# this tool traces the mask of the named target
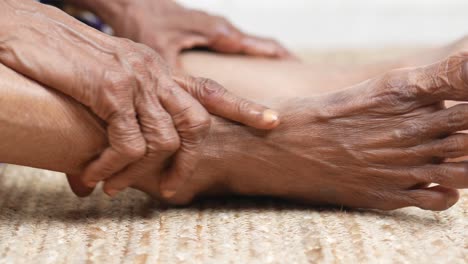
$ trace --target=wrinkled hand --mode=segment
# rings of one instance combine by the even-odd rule
[[[458,199],[457,189],[468,188],[468,164],[464,162],[448,162],[447,158],[457,158],[468,154],[468,135],[458,132],[468,128],[468,104],[462,104],[446,109],[443,100],[468,101],[468,53],[460,53],[438,63],[423,67],[395,70],[345,90],[310,100],[306,99],[300,100],[288,111],[283,109],[284,128],[288,131],[276,130],[272,135],[286,133],[290,136],[280,139],[275,136],[275,142],[289,151],[283,158],[287,161],[284,174],[289,170],[297,173],[289,178],[282,176],[283,184],[277,184],[277,192],[287,197],[305,199],[315,202],[356,207],[391,209],[409,206],[414,206],[431,210],[444,210],[453,205]],[[430,183],[440,184],[433,187],[427,187]],[[276,164],[281,163],[270,159],[269,161]],[[269,179],[274,182],[274,176]]]
[[[226,188],[238,194],[251,195],[273,195],[318,204],[344,205],[350,207],[383,209],[388,210],[410,206],[415,206],[429,210],[444,210],[455,204],[459,198],[457,189],[468,188],[468,163],[450,160],[468,155],[468,135],[459,132],[468,128],[468,104],[464,103],[448,108],[444,108],[444,100],[468,101],[468,52],[455,55],[435,64],[421,67],[395,70],[347,89],[317,97],[293,99],[276,105],[282,114],[282,125],[264,136],[257,139],[248,136],[253,133],[240,132],[244,139],[225,137],[223,146],[231,146],[233,142],[249,142],[245,144],[237,144],[232,151],[227,147],[222,148],[225,155],[242,166],[228,164],[219,171],[228,171],[230,187]],[[433,183],[438,186],[428,186]]]
[[[107,124],[109,147],[101,153],[96,153],[96,159],[89,164],[81,176],[70,175],[69,179],[75,192],[80,195],[87,195],[99,181],[108,179],[104,189],[109,195],[113,195],[132,183],[144,171],[149,170],[156,172],[165,171],[161,188],[167,196],[173,195],[181,184],[189,177],[196,166],[198,158],[198,152],[210,128],[210,117],[207,110],[212,113],[256,127],[267,129],[275,127],[278,123],[277,114],[261,106],[236,97],[212,81],[184,76],[172,76],[162,59],[150,48],[132,41],[108,36],[81,24],[58,9],[27,1],[2,1],[0,5],[0,14],[3,30],[0,34],[0,62],[20,73],[72,97],[88,107]],[[167,161],[174,153],[171,164]]]
[[[144,0],[142,1],[126,1],[125,5],[119,15],[109,17],[106,22],[111,25],[116,36],[125,37],[147,45],[160,53],[162,57],[172,65],[176,65],[178,55],[182,50],[197,47],[206,47],[222,53],[234,53],[279,58],[291,58],[292,56],[284,47],[274,40],[251,36],[242,32],[225,19],[217,16],[213,16],[203,12],[182,7],[172,0]]]

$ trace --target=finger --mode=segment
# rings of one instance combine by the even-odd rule
[[[108,131],[110,147],[105,150],[104,151],[99,158],[88,165],[83,174],[82,179],[86,186],[93,187],[100,181],[108,178],[115,173],[121,170],[131,163],[142,158],[146,152],[146,143],[140,130],[140,127],[133,111],[126,114],[118,114],[109,121]]]
[[[276,127],[280,124],[279,114],[275,111],[253,102],[249,100],[238,97],[228,91],[219,84],[211,80],[203,78],[194,78],[190,76],[179,74],[173,77],[175,81],[202,104],[210,113],[229,119],[242,123],[246,125],[261,129],[271,129]]]
[[[249,55],[258,56],[273,57],[278,58],[296,60],[300,60],[295,56],[291,52],[278,42],[274,40],[265,38],[258,37],[242,34],[240,38],[241,46],[241,52]]]
[[[425,210],[429,210],[438,211],[445,210],[453,206],[459,199],[459,192],[455,189],[449,188],[441,186],[435,186],[431,187],[422,189],[410,190],[406,192],[408,198],[409,206],[415,206]]]
[[[135,183],[145,176],[144,173],[152,172],[154,177],[158,177],[160,173],[167,165],[169,157],[175,153],[179,149],[180,143],[179,137],[173,123],[171,116],[160,105],[156,94],[150,93],[146,96],[142,97],[137,105],[137,110],[142,131],[147,143],[148,152],[146,156],[140,161],[127,167],[124,171],[120,172],[106,181],[104,185],[104,191],[111,196],[113,196]]]
[[[276,41],[270,39],[252,36],[243,33],[231,23],[223,17],[210,16],[205,13],[199,13],[196,26],[198,32],[209,40],[211,40],[209,46],[212,50],[224,53],[243,54],[251,55],[255,56],[272,57],[287,59],[298,59],[289,52],[289,51]]]
[[[426,144],[416,147],[416,151],[417,151],[423,155],[428,156],[445,159],[452,158],[457,158],[462,157],[468,155],[468,134],[458,133],[442,139]]]
[[[419,167],[413,168],[409,170],[409,174],[416,183],[434,183],[449,187],[451,187],[459,189],[464,188],[468,188],[468,163],[464,162],[457,163],[445,163],[434,165],[436,164],[430,164]]]
[[[73,175],[67,174],[67,180],[71,189],[76,196],[81,197],[85,197],[90,195],[94,190],[94,188],[87,187],[82,181],[78,175]]]
[[[468,100],[468,69],[467,65],[468,59],[468,53],[459,53],[439,62],[426,66],[412,69],[400,70],[395,71],[386,81],[386,85],[388,89],[396,88],[405,93],[395,93],[401,96],[408,96],[412,99],[424,104],[429,104],[446,100],[460,101],[464,101]]]
[[[172,117],[174,123],[181,140],[181,146],[176,154],[172,165],[167,174],[161,181],[161,192],[165,198],[169,198],[175,195],[180,186],[184,184],[192,175],[200,158],[200,151],[204,140],[208,134],[211,120],[209,115],[203,107],[187,93],[172,81],[161,86],[160,93],[161,102],[163,106],[169,113]]]
[[[454,106],[447,109],[441,110],[429,115],[425,118],[421,124],[421,129],[420,133],[425,135],[429,137],[437,137],[446,136],[452,133],[468,129],[468,104],[459,104]]]
[[[111,197],[115,196],[119,193],[123,191],[137,182],[144,177],[145,173],[149,171],[153,171],[154,173],[153,177],[158,177],[158,173],[161,168],[158,163],[145,157],[139,161],[135,163],[128,166],[128,167],[117,173],[110,178],[104,181],[103,191]]]

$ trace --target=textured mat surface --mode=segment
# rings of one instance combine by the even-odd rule
[[[176,209],[161,208],[142,194],[134,191],[128,191],[111,200],[99,193],[85,199],[75,198],[68,189],[64,175],[56,173],[9,165],[2,171],[0,178],[0,263],[468,263],[468,247],[466,239],[468,227],[468,192],[462,192],[462,201],[446,212],[432,212],[409,208],[390,212],[346,211],[335,209],[313,209],[278,201],[256,200],[205,201],[188,208]]]

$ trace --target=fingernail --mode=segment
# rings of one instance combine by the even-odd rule
[[[270,109],[268,109],[263,112],[263,120],[267,123],[274,123],[278,122],[279,118],[279,116],[278,112],[275,111]]]
[[[111,197],[115,197],[120,191],[121,190],[111,189],[109,190],[107,190],[106,193]]]
[[[173,197],[176,193],[176,191],[174,190],[163,190],[162,193],[163,198],[167,198],[166,199]]]

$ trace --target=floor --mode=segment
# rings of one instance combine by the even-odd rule
[[[468,245],[466,240],[468,227],[468,192],[463,192],[461,201],[455,207],[443,212],[432,212],[409,208],[388,212],[366,211],[347,211],[337,208],[309,208],[281,201],[247,199],[224,201],[204,201],[187,208],[163,208],[137,191],[128,191],[111,200],[99,193],[84,199],[75,198],[69,190],[63,175],[58,173],[8,165],[0,178],[0,263],[198,263],[443,263],[468,263]]]

